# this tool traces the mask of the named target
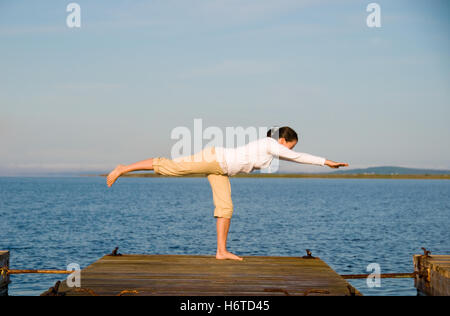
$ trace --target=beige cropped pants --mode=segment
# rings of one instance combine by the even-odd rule
[[[155,173],[167,176],[182,176],[194,174],[206,174],[212,189],[213,199],[215,207],[214,213],[214,217],[231,218],[233,213],[233,205],[231,197],[231,188],[229,178],[223,170],[217,160],[214,146],[203,150],[193,155],[174,159],[173,160],[161,157],[153,158],[153,165]]]

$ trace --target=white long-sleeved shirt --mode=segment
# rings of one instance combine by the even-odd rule
[[[325,158],[315,156],[305,153],[296,152],[278,143],[274,138],[267,137],[249,143],[246,145],[235,148],[230,148],[216,147],[215,149],[217,160],[224,171],[227,175],[232,176],[241,173],[249,173],[255,169],[263,169],[269,167],[274,157],[277,157],[281,159],[305,164],[324,165],[326,160]]]

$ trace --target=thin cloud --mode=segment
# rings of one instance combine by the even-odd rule
[[[170,28],[185,27],[186,23],[202,25],[206,23],[209,28],[213,26],[224,26],[244,24],[260,21],[296,10],[320,4],[329,1],[321,0],[279,0],[275,1],[271,0],[187,0],[183,1],[175,0],[163,0],[150,2],[130,3],[125,10],[124,6],[108,7],[108,20],[113,21],[116,26],[121,26],[126,27],[131,25],[138,26],[165,26]]]
[[[55,164],[47,163],[25,163],[23,164],[7,164],[0,168],[0,174],[10,175],[31,174],[39,174],[62,173],[75,173],[92,172],[96,172],[100,170],[107,170],[113,166],[102,164],[93,164],[71,163],[53,163]]]
[[[130,28],[148,28],[164,32],[175,29],[184,28],[188,25],[197,25],[202,28],[206,23],[208,28],[247,24],[261,21],[297,10],[327,2],[327,0],[197,0],[159,0],[147,2],[116,3],[112,7],[94,3],[82,4],[82,30],[108,30]],[[0,36],[10,36],[67,32],[69,30],[63,21],[58,19],[58,24],[10,26],[3,26],[0,30]],[[42,10],[47,9],[43,5]],[[62,12],[64,18],[66,12]]]
[[[76,83],[67,83],[57,86],[58,89],[69,91],[83,92],[94,91],[107,91],[119,89],[123,88],[122,84],[113,83],[95,82],[78,82]]]
[[[178,75],[178,78],[182,79],[193,78],[208,77],[231,76],[235,76],[258,75],[276,72],[281,68],[281,64],[271,61],[243,60],[225,60],[215,64],[194,68],[191,69]]]
[[[207,1],[196,1],[198,4],[197,10],[204,18],[213,19],[219,17],[231,21],[238,22],[264,19],[268,17],[292,11],[293,10],[302,8],[317,4],[318,0],[280,0],[276,1],[270,0],[209,0]]]
[[[43,25],[45,26],[29,26],[11,27],[1,28],[0,31],[0,36],[16,36],[20,35],[39,34],[61,33],[68,30],[68,28],[63,26],[62,26]]]

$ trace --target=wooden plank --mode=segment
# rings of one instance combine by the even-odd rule
[[[414,268],[416,273],[415,282],[415,286],[419,292],[419,294],[423,294],[433,296],[450,296],[450,255],[433,255],[429,256],[419,255],[414,255],[413,259],[414,261]]]
[[[0,296],[7,296],[8,294],[8,285],[10,281],[9,276],[5,271],[4,273],[0,273]],[[0,269],[5,268],[9,269],[9,265],[10,255],[9,251],[0,251]]]
[[[158,295],[231,296],[296,295],[350,295],[351,291],[357,295],[361,294],[320,259],[305,259],[298,257],[245,257],[245,261],[217,260],[212,256],[158,255],[123,255],[114,257],[107,255],[81,271],[81,289],[68,288],[64,281],[59,290],[67,295],[119,295],[123,290],[133,291],[127,295]]]

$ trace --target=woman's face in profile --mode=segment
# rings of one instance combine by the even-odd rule
[[[282,145],[292,150],[295,146],[297,143],[297,141],[295,140],[288,142],[284,139],[286,138],[279,138],[278,142]]]

